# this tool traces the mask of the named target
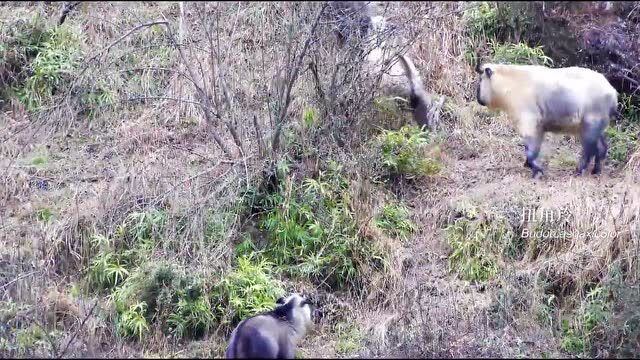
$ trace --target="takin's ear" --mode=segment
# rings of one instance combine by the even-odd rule
[[[493,74],[493,70],[491,68],[487,67],[486,67],[484,71],[487,77],[487,78],[491,78],[492,74]]]
[[[276,304],[280,305],[284,304],[285,297],[283,296],[281,297],[280,297],[276,300]]]

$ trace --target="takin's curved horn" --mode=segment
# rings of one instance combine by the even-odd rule
[[[479,57],[479,53],[477,53],[476,56],[476,60],[475,71],[476,73],[481,74],[482,72],[481,66],[481,62]]]

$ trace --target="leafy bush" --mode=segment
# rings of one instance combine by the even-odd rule
[[[633,152],[637,145],[638,135],[640,132],[640,127],[631,125],[624,129],[621,129],[611,126],[605,130],[605,135],[608,140],[609,145],[607,156],[608,160],[615,166],[624,165],[628,159],[628,158]]]
[[[404,176],[408,178],[413,178],[425,176],[431,176],[440,172],[442,165],[435,160],[427,157],[423,157],[424,146],[428,143],[428,133],[415,126],[403,126],[399,131],[384,130],[378,139],[381,144],[382,158],[383,164],[391,174]]]
[[[173,312],[168,316],[167,323],[172,331],[178,338],[189,337],[197,338],[202,336],[208,332],[215,319],[208,297],[204,295],[197,285],[191,286],[185,289],[180,288],[175,292],[178,299],[177,305],[175,304]]]
[[[116,322],[116,327],[120,335],[126,338],[131,337],[136,337],[140,341],[142,341],[144,335],[149,329],[148,323],[144,315],[147,310],[147,304],[143,302],[129,305],[129,308],[123,311]]]
[[[316,109],[312,107],[305,107],[305,108],[303,112],[303,124],[306,128],[310,128],[314,126],[317,122],[318,115]]]
[[[551,65],[554,61],[545,55],[542,46],[534,47],[530,47],[526,44],[521,42],[516,44],[508,43],[510,44],[500,44],[494,41],[491,41],[492,54],[492,62],[496,63],[515,64],[545,65]]]
[[[90,119],[95,118],[99,111],[115,103],[116,99],[116,94],[105,85],[103,84],[98,84],[93,87],[82,94],[80,98],[80,104],[83,108],[82,113]]]
[[[620,94],[619,101],[619,111],[621,115],[621,119],[619,121],[620,125],[624,126],[627,125],[640,125],[640,97],[626,94]]]
[[[261,312],[267,311],[272,309],[278,297],[284,295],[284,289],[280,281],[272,277],[272,264],[268,261],[253,254],[238,258],[238,265],[233,271],[225,276],[217,287],[213,297],[218,299],[218,305],[217,310],[222,316],[225,312],[234,314],[232,318],[227,320],[228,324],[234,324],[243,319]]]
[[[149,328],[149,324],[153,321],[159,323],[165,333],[172,333],[179,339],[185,337],[198,338],[207,333],[214,322],[215,317],[202,281],[197,277],[180,274],[163,264],[146,264],[138,268],[113,292],[112,297],[116,311],[116,326],[123,337],[135,337],[141,340]]]
[[[105,289],[113,289],[124,281],[128,277],[130,268],[135,265],[137,258],[136,250],[119,249],[115,247],[112,240],[102,235],[94,235],[92,238],[92,246],[97,249],[97,254],[90,262],[88,270],[88,286],[99,291]]]
[[[608,330],[605,327],[611,314],[611,305],[607,298],[608,290],[602,286],[596,286],[588,292],[586,298],[582,303],[578,311],[578,316],[573,327],[566,319],[562,324],[563,336],[561,342],[561,346],[566,352],[577,354],[583,353],[588,355],[588,353],[594,344],[594,340],[600,331],[602,333]]]
[[[385,204],[383,207],[382,212],[376,219],[376,225],[389,235],[407,240],[405,239],[416,230],[416,225],[409,218],[409,211],[403,204]]]
[[[19,21],[15,24],[15,29],[8,34],[8,41],[0,50],[2,58],[12,73],[2,77],[10,77],[8,81],[19,100],[25,104],[29,110],[37,109],[54,94],[57,89],[70,80],[71,76],[79,64],[82,56],[80,45],[82,40],[80,34],[74,28],[64,25],[47,28],[37,15],[33,20],[27,22]]]
[[[468,36],[472,36],[476,37],[481,36],[488,38],[495,38],[498,34],[500,27],[498,8],[487,2],[479,2],[475,4],[470,4],[470,8],[463,12],[463,20],[466,25]]]
[[[336,343],[336,352],[339,354],[348,354],[357,351],[361,348],[363,339],[364,337],[362,333],[358,328],[352,324],[338,323],[335,327],[335,332],[337,333],[338,339]]]
[[[486,281],[498,274],[498,257],[504,254],[517,237],[505,218],[496,215],[490,216],[486,214],[478,217],[476,208],[470,207],[467,211],[463,210],[462,216],[445,228],[447,242],[452,247],[452,252],[449,257],[449,271],[458,273],[463,279],[471,281]]]
[[[377,247],[375,242],[367,241],[360,237],[357,225],[351,207],[351,194],[348,181],[341,173],[341,167],[331,162],[328,171],[321,174],[319,180],[308,178],[300,184],[289,181],[280,186],[279,191],[268,195],[262,201],[264,208],[268,209],[260,221],[260,227],[267,232],[270,242],[261,252],[290,275],[306,277],[320,284],[328,284],[333,287],[352,286],[365,279],[370,269],[381,270],[385,262],[385,256]]]

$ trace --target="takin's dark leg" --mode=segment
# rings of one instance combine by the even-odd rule
[[[602,168],[601,163],[606,158],[608,147],[604,133],[598,138],[597,147],[597,151],[595,157],[595,164],[591,174],[595,175],[600,174]]]
[[[599,172],[601,169],[599,158],[605,153],[604,147],[599,146],[600,138],[602,135],[602,125],[595,121],[591,121],[586,123],[583,128],[581,141],[582,143],[582,156],[581,158],[575,174],[577,176],[582,176],[586,170],[590,163],[592,158],[596,157],[596,165],[593,170],[595,172]]]
[[[524,166],[532,169],[532,178],[536,178],[544,174],[542,168],[537,164],[536,160],[539,154],[543,138],[543,134],[539,134],[536,136],[528,136],[524,137],[526,158]]]

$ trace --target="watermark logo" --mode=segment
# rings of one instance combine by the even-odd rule
[[[602,239],[613,238],[617,236],[617,232],[612,229],[601,229],[596,226],[595,229],[591,229],[584,231],[571,226],[565,227],[564,224],[571,224],[572,220],[572,214],[569,209],[564,207],[558,208],[542,208],[526,207],[522,209],[521,220],[521,224],[544,224],[544,226],[525,226],[522,230],[521,237],[525,239],[530,238],[543,239],[564,239],[581,238]],[[607,212],[600,212],[604,217]]]
[[[571,214],[567,208],[562,208],[544,209],[537,210],[536,208],[528,207],[524,207],[522,211],[521,218],[521,222],[532,223],[538,222],[549,223],[556,223],[562,221],[569,221]]]

